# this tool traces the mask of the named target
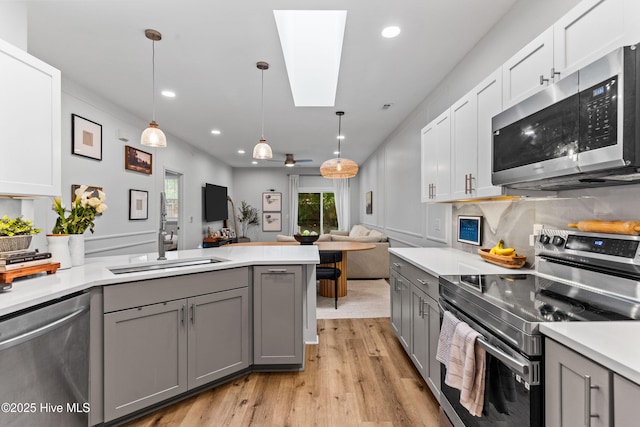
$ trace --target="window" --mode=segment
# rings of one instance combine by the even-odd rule
[[[164,182],[164,188],[166,199],[167,219],[177,219],[179,216],[179,175],[172,175],[166,174]]]
[[[335,198],[333,192],[301,192],[298,196],[298,225],[301,232],[305,230],[314,231],[319,234],[328,233],[332,230],[338,230],[338,224],[335,206]]]

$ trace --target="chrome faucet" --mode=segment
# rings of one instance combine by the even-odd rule
[[[165,237],[167,233],[166,230],[166,218],[167,214],[166,209],[166,202],[165,193],[161,191],[160,196],[160,223],[158,235],[158,251],[159,255],[158,260],[166,260],[165,253]]]

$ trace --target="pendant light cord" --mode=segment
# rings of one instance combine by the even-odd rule
[[[342,137],[341,132],[341,119],[342,115],[339,115],[339,126],[338,143],[339,147],[338,148],[338,159],[340,159],[341,155],[341,141]]]
[[[155,40],[152,40],[152,104],[153,102],[152,109],[152,120],[155,121],[155,67]]]
[[[262,124],[261,135],[261,139],[264,140],[264,70],[261,70],[261,104]]]

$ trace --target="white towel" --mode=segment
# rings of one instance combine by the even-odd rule
[[[444,311],[443,320],[439,336],[436,356],[436,360],[444,364],[445,368],[448,369],[449,367],[451,342],[457,325],[460,323],[460,320],[454,316],[450,311]]]
[[[481,335],[464,322],[460,322],[456,328],[451,343],[449,368],[447,370],[445,378],[445,384],[460,390],[460,403],[464,407],[474,416],[481,416],[484,400],[486,353],[480,346],[476,344],[476,339]]]

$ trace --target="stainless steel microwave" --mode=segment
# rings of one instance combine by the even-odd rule
[[[492,181],[494,185],[502,185],[513,188],[555,190],[625,184],[640,181],[639,105],[640,99],[640,65],[639,44],[619,48],[598,60],[556,82],[545,89],[492,118],[493,141],[492,146]]]

